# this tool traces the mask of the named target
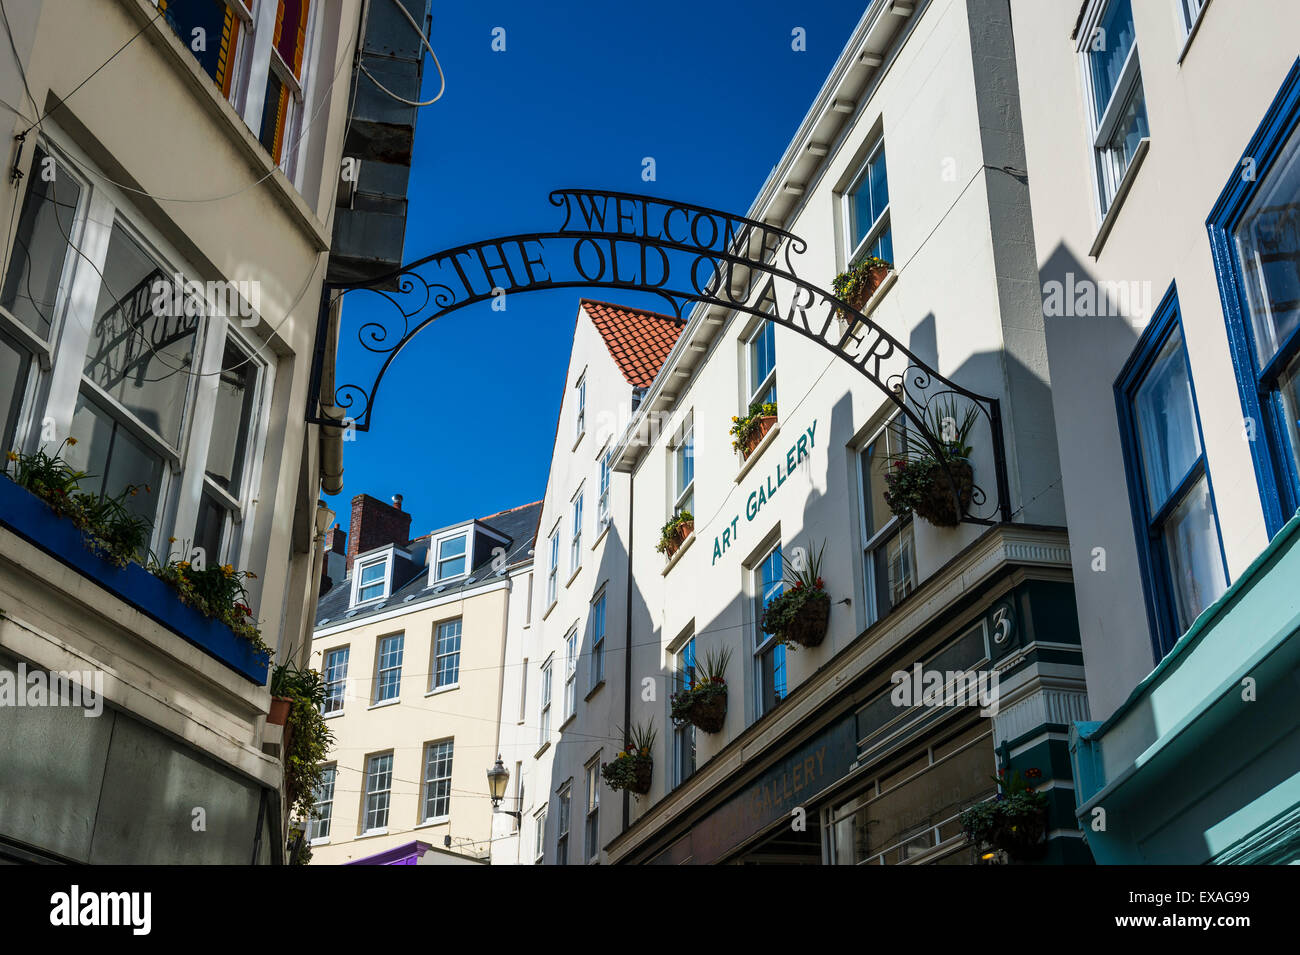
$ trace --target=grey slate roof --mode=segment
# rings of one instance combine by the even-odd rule
[[[497,579],[490,557],[480,562],[467,576],[447,584],[437,593],[427,586],[429,568],[399,556],[394,565],[392,593],[385,601],[350,610],[351,578],[338,581],[318,602],[315,623],[316,628],[352,622],[361,623],[368,617],[403,606],[415,609],[423,602],[473,590]],[[534,545],[542,503],[538,501],[477,519],[476,523],[508,538],[505,568],[530,561],[529,549]],[[417,538],[412,544],[425,539]]]

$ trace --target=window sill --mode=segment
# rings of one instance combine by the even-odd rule
[[[438,695],[459,689],[460,687],[459,683],[438,687],[429,691],[425,695],[426,698]]]
[[[392,699],[386,700],[372,704],[367,707],[368,710],[373,710],[390,706],[400,703],[400,696]]]
[[[1102,221],[1097,235],[1089,251],[1089,256],[1095,260],[1099,255],[1112,229],[1146,155],[1150,145],[1150,137],[1144,137],[1139,144],[1111,203]]]
[[[696,538],[696,534],[693,530],[691,535],[686,538],[673,555],[667,562],[661,572],[661,576],[666,576],[673,567],[678,563],[682,556],[694,542]]]
[[[582,565],[580,565],[574,569],[571,575],[567,580],[565,585],[566,589],[572,585],[582,570]]]
[[[309,840],[308,845],[314,848],[320,846],[329,845],[331,841],[330,837],[325,837]]]
[[[605,681],[603,678],[595,685],[591,689],[584,698],[584,702],[590,701],[605,685]]]
[[[551,746],[551,742],[548,740],[539,747],[536,751],[533,758],[536,759],[540,758]]]
[[[547,618],[553,611],[557,605],[558,601],[557,600],[553,600],[542,614],[541,620],[545,621]]]
[[[745,458],[739,471],[733,482],[738,485],[755,465],[762,454],[780,432],[780,423],[778,420],[749,455]]]
[[[601,542],[609,532],[612,525],[612,519],[604,524],[593,541],[590,548],[593,551],[599,546]]]
[[[577,716],[576,711],[571,714],[561,723],[557,729],[557,731],[563,733],[566,727],[567,727],[575,721]]]
[[[584,430],[578,434],[574,442],[571,450],[575,452],[580,445],[586,433],[584,428]]]
[[[365,839],[388,835],[388,829],[386,828],[365,831],[359,834],[356,839]]]
[[[445,825],[449,823],[450,819],[450,815],[444,815],[427,820],[412,827],[415,829],[421,829],[441,825]]]
[[[345,714],[345,709],[340,709],[327,714],[322,714],[322,719],[328,720],[341,717]]]
[[[1191,26],[1186,39],[1180,51],[1176,62],[1180,66],[1185,58],[1205,16],[1206,11],[1210,5],[1211,0],[1207,0],[1199,11],[1195,20]]]

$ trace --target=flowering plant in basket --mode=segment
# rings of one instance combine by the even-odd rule
[[[601,775],[609,786],[616,791],[625,789],[643,795],[649,792],[653,766],[653,748],[657,733],[651,721],[641,726],[634,726],[624,735],[625,743],[624,747],[611,762],[602,764]]]
[[[801,645],[807,647],[817,646],[825,636],[829,620],[830,598],[821,575],[821,570],[825,541],[814,554],[810,549],[802,559],[787,561],[783,553],[782,559],[785,569],[783,592],[765,606],[760,626],[763,631],[785,641],[788,646]]]
[[[959,416],[956,398],[950,395],[947,400],[935,404],[926,413],[927,435],[905,423],[898,426],[904,450],[891,456],[886,462],[884,499],[891,512],[900,517],[912,512],[937,526],[957,526],[969,505],[973,489],[973,469],[969,459],[972,452],[968,439],[979,414],[977,406],[971,405]],[[937,454],[930,442],[931,436],[938,439],[939,449]]]
[[[730,648],[710,648],[702,666],[695,667],[693,673],[686,674],[687,682],[683,689],[671,695],[671,717],[675,722],[692,724],[707,732],[714,733],[720,731],[725,721],[727,705],[727,688],[725,672],[731,656]]]

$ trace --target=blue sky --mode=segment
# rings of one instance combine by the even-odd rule
[[[434,0],[432,40],[448,82],[441,100],[419,112],[405,246],[406,262],[466,242],[522,232],[549,231],[560,224],[546,197],[553,188],[583,187],[652,194],[744,214],[788,143],[867,3],[859,2],[659,2],[453,3]],[[579,293],[558,290],[511,296],[504,314],[483,303],[450,313],[421,332],[393,363],[378,395],[370,430],[345,445],[344,494],[327,500],[346,528],[353,495],[366,493],[384,500],[399,492],[413,517],[412,535],[539,499],[544,493]],[[355,293],[346,299],[338,370],[340,382],[359,379],[353,346],[358,320],[372,307]],[[591,296],[659,309],[663,304],[594,288]],[[437,72],[426,57],[424,100],[437,92]],[[657,181],[641,181],[642,158],[655,158]],[[792,51],[792,31],[805,29],[807,51]],[[490,49],[495,27],[505,28],[505,52]]]

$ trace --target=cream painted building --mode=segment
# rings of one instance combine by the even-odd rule
[[[508,669],[502,670],[507,639],[523,621],[539,504],[526,505],[408,539],[411,515],[365,495],[354,497],[347,554],[348,572],[320,599],[309,661],[328,681],[324,713],[336,740],[318,797],[321,817],[310,824],[313,864],[343,864],[386,853],[416,841],[484,861],[492,850],[493,815],[485,774],[494,763],[500,743],[498,721]],[[421,861],[446,861],[440,852]]]
[[[321,429],[304,423],[322,282],[325,278],[362,3],[250,0],[185,5],[149,0],[47,0],[6,4],[0,88],[10,132],[3,200],[10,207],[0,313],[0,441],[7,450],[58,452],[96,478],[93,490],[115,495],[127,484],[141,486],[130,507],[151,524],[148,547],[156,554],[202,546],[207,562],[252,571],[247,602],[278,661],[304,651],[320,576]],[[68,707],[0,708],[0,857],[88,862],[276,862],[284,857],[280,760],[263,752],[269,698],[265,670],[227,629],[195,614],[137,564],[120,571],[90,554],[42,504],[2,479],[7,497],[0,519],[0,663],[6,671],[68,671],[102,687],[106,708],[93,720]],[[179,276],[205,287],[206,306],[168,313],[153,284]]]
[[[1039,276],[1091,716],[1072,727],[1078,819],[1098,863],[1294,862],[1299,856],[1300,784],[1294,674],[1300,659],[1294,547],[1300,532],[1297,295],[1300,260],[1300,65],[1294,2],[1097,0],[1058,4],[1011,0]]]

